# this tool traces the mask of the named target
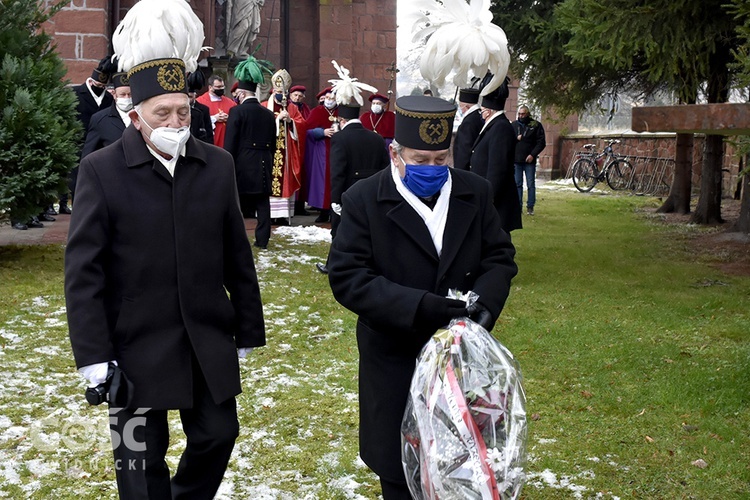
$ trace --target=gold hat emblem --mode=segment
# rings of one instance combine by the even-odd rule
[[[178,65],[170,63],[160,65],[157,74],[157,81],[162,88],[168,92],[179,92],[184,90],[186,85],[185,78],[184,69]]]
[[[424,143],[433,145],[442,143],[448,136],[449,131],[448,122],[445,118],[440,119],[430,119],[422,120],[419,130],[419,134],[420,138]]]

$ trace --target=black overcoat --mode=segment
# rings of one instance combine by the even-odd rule
[[[360,123],[355,122],[347,125],[331,137],[330,157],[331,177],[331,202],[341,204],[342,194],[356,182],[372,175],[389,165],[390,161],[383,137],[376,133],[367,129]]]
[[[103,98],[99,106],[92,96],[85,83],[83,84],[74,86],[73,90],[78,100],[76,109],[78,118],[83,126],[84,134],[88,130],[89,124],[92,116],[96,113],[107,108],[114,103],[114,99],[110,93],[105,90]]]
[[[367,465],[380,476],[395,481],[403,481],[400,450],[400,427],[407,399],[408,390],[419,351],[434,332],[416,324],[417,307],[425,293],[430,292],[445,296],[450,288],[477,292],[482,303],[491,311],[494,320],[498,317],[509,294],[511,280],[518,270],[514,262],[515,251],[507,234],[502,230],[487,181],[469,172],[451,169],[453,182],[442,253],[438,256],[426,226],[418,214],[398,193],[391,174],[389,168],[355,184],[343,196],[342,220],[337,236],[333,240],[328,262],[330,284],[335,298],[345,307],[358,315],[357,337],[360,356],[359,373],[360,407],[360,455]]]
[[[514,177],[514,153],[517,140],[513,127],[503,112],[487,124],[476,140],[473,147],[470,161],[471,171],[489,180],[493,188],[494,204],[500,216],[502,228],[507,232],[522,228],[520,203]]]
[[[233,156],[235,163],[238,190],[240,194],[271,194],[271,177],[276,139],[276,124],[273,112],[261,105],[256,98],[248,98],[241,104],[230,109],[226,129],[224,148]]]
[[[475,109],[464,117],[459,126],[453,144],[453,167],[463,170],[469,170],[472,147],[480,132],[484,124],[479,109]]]
[[[133,406],[158,409],[189,408],[193,402],[193,357],[197,360],[215,403],[219,403],[241,392],[237,348],[265,345],[264,321],[253,257],[239,206],[232,159],[225,151],[190,137],[186,145],[186,155],[178,160],[173,179],[163,165],[150,154],[139,131],[129,126],[119,141],[89,155],[81,161],[75,212],[72,216],[65,258],[65,284],[68,324],[77,367],[116,360],[135,386]]]
[[[101,110],[93,115],[90,120],[89,125],[81,155],[82,158],[95,151],[111,144],[121,138],[122,134],[126,127],[114,103],[107,109]]]
[[[191,122],[190,129],[193,136],[209,144],[214,144],[212,123],[211,122],[210,111],[208,107],[196,101],[191,104]]]

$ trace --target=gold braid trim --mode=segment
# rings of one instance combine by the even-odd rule
[[[284,153],[286,146],[286,124],[281,121],[278,137],[277,135],[276,149],[274,156],[272,170],[272,179],[271,192],[272,196],[278,197],[282,197],[282,182],[284,162]]]
[[[174,64],[183,68],[184,71],[185,67],[185,63],[181,59],[175,58],[169,58],[165,59],[158,59],[145,62],[135,66],[128,71],[127,76],[129,79],[134,74],[139,71],[150,68],[166,64]]]
[[[456,110],[454,110],[441,113],[434,113],[417,112],[406,110],[399,107],[396,103],[395,108],[396,112],[401,114],[407,117],[421,119],[430,119],[451,118],[455,117]]]

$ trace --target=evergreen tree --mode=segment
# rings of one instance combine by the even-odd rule
[[[540,106],[553,107],[564,114],[581,111],[607,93],[616,94],[623,89],[634,90],[646,96],[660,90],[674,93],[682,103],[693,104],[701,91],[709,103],[726,102],[733,75],[732,50],[738,46],[737,22],[725,0],[654,0],[647,2],[623,2],[619,0],[497,0],[494,4],[495,22],[505,29],[514,55],[512,71],[527,82],[527,94]],[[694,222],[707,223],[720,222],[721,165],[720,160],[721,137],[708,136],[700,198]],[[680,185],[689,210],[690,183],[678,182],[686,172],[676,172],[675,185]],[[743,5],[748,0],[733,0]]]
[[[0,209],[10,210],[13,220],[25,221],[51,203],[66,186],[67,173],[76,165],[82,130],[76,116],[76,98],[63,80],[66,69],[51,43],[51,37],[42,30],[42,24],[69,2],[60,0],[48,8],[43,0],[0,0]]]

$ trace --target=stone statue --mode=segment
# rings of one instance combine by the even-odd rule
[[[260,11],[264,4],[265,0],[227,0],[226,5],[226,52],[238,57],[250,54],[250,46],[259,33],[261,21]]]

